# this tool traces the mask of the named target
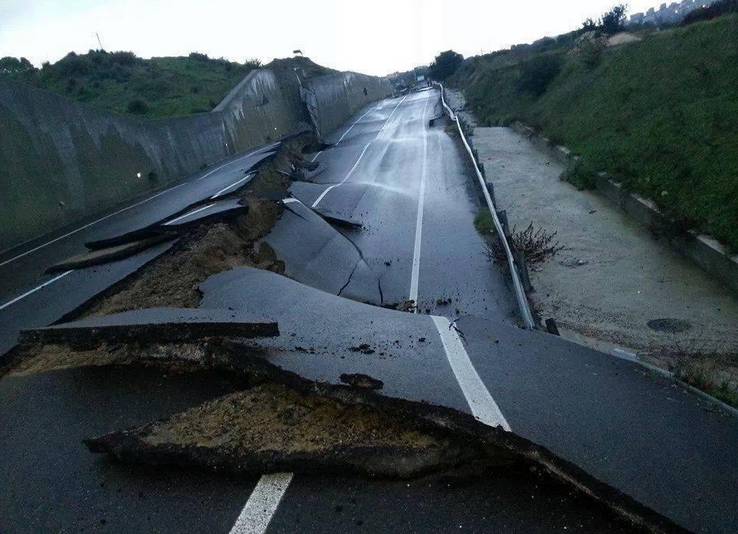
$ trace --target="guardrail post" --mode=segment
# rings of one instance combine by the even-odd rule
[[[504,237],[509,241],[511,237],[508,220],[506,210],[498,210],[497,214],[503,229]]]
[[[545,322],[546,330],[551,334],[558,336],[560,336],[560,333],[556,324],[555,320],[553,318],[549,318],[545,320]]]

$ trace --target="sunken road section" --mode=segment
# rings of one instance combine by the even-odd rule
[[[24,345],[24,360],[10,375],[28,375],[77,366],[138,366],[182,373],[204,371],[224,373],[241,385],[241,389],[165,419],[132,429],[118,431],[84,440],[92,452],[106,453],[119,462],[153,465],[171,465],[239,474],[277,472],[358,474],[371,477],[408,478],[465,468],[475,471],[528,467],[530,472],[568,487],[629,526],[653,532],[680,532],[676,525],[613,488],[603,484],[570,463],[556,457],[551,452],[499,427],[495,428],[482,424],[470,415],[439,406],[383,396],[365,387],[337,386],[306,380],[268,362],[260,346],[242,341],[211,338],[192,343],[163,343],[150,339],[127,345],[107,342],[80,351],[65,343]]]

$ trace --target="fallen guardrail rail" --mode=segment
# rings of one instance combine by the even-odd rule
[[[470,158],[484,196],[487,206],[490,211],[498,237],[504,248],[514,288],[516,298],[525,329],[532,329],[536,327],[532,312],[522,283],[513,252],[504,230],[488,188],[473,151],[465,135],[458,116],[446,103],[444,93],[445,89],[441,83],[433,82],[440,90],[442,104],[450,119],[456,123],[461,139]]]

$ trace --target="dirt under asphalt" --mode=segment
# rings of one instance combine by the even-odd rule
[[[246,214],[216,223],[204,223],[186,232],[172,250],[145,267],[128,280],[97,297],[81,316],[107,315],[130,310],[157,307],[197,307],[201,299],[198,286],[212,275],[240,266],[248,266],[283,273],[284,265],[267,243],[260,241],[270,230],[281,215],[283,208],[278,199],[285,195],[290,182],[281,171],[289,170],[302,145],[306,140],[297,139],[292,141],[276,155],[274,159],[261,166],[241,200],[247,208]]]

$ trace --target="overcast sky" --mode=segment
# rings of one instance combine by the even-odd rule
[[[44,61],[55,61],[70,51],[83,52],[98,47],[95,32],[99,33],[105,50],[130,50],[142,57],[180,55],[195,51],[239,61],[254,57],[266,62],[276,57],[289,57],[294,49],[300,49],[316,62],[334,68],[376,74],[385,74],[429,63],[438,52],[452,48],[467,57],[575,29],[587,17],[596,18],[617,0],[259,0],[0,0],[0,56],[24,56],[37,65]],[[631,12],[642,11],[659,3],[655,0],[630,0]]]

